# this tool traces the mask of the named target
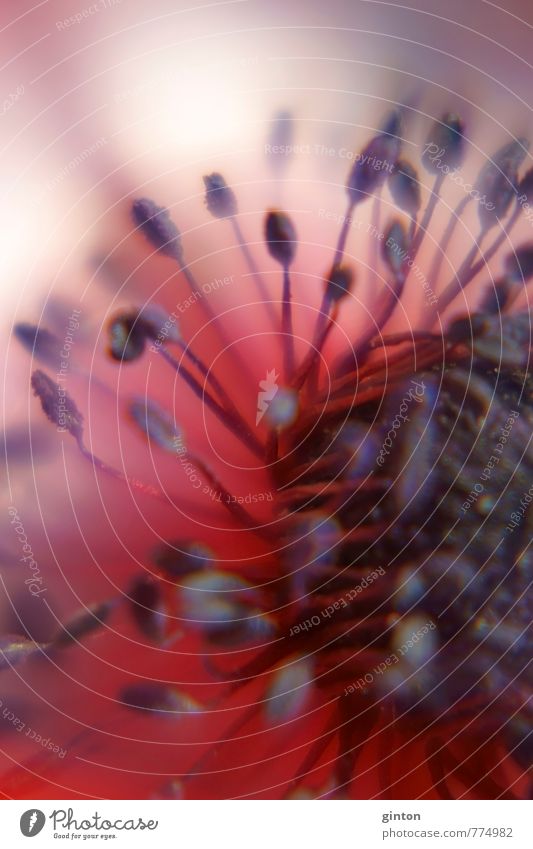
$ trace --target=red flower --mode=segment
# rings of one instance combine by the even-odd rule
[[[509,253],[495,282],[486,269],[510,235],[531,192],[532,172],[518,176],[528,147],[519,139],[496,151],[440,232],[436,234],[432,218],[447,184],[461,180],[467,147],[464,127],[455,114],[446,115],[430,129],[421,160],[436,179],[431,192],[401,150],[402,114],[394,113],[355,159],[347,181],[348,206],[336,248],[301,260],[306,220],[276,209],[267,213],[264,231],[271,267],[244,241],[235,192],[217,172],[204,178],[208,211],[233,226],[247,268],[216,282],[197,280],[171,214],[148,199],[133,201],[134,224],[165,263],[175,263],[190,288],[173,310],[152,304],[122,307],[107,320],[107,350],[118,370],[96,363],[90,375],[68,365],[69,391],[56,361],[62,344],[55,331],[21,324],[17,336],[40,363],[32,378],[33,391],[65,442],[42,513],[41,531],[14,505],[10,524],[30,559],[23,592],[19,574],[7,576],[10,630],[3,638],[4,794],[19,797],[193,797],[516,798],[529,794],[531,679],[526,657],[531,625],[529,552],[531,456],[530,316],[525,293],[533,268],[531,244]],[[480,230],[447,282],[445,268],[463,219],[477,203]],[[374,213],[352,256],[346,249],[350,229],[370,195]],[[48,510],[64,509],[82,485],[85,489],[82,515],[75,500],[52,540],[47,535]],[[401,211],[382,223],[385,201]],[[281,297],[274,284],[281,266]]]

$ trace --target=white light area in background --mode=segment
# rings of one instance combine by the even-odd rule
[[[0,306],[4,315],[11,314],[18,303],[23,300],[25,286],[31,286],[30,296],[35,292],[28,281],[36,260],[37,244],[49,228],[50,209],[43,209],[40,214],[33,196],[24,185],[20,189],[9,191],[9,202],[2,206],[0,213],[0,251],[2,271],[2,282],[0,286]]]
[[[172,65],[162,60],[136,61],[135,66],[129,68],[126,86],[118,82],[113,95],[113,118],[117,140],[135,155],[144,154],[156,149],[165,157],[167,153],[174,159],[177,151],[187,154],[221,151],[245,143],[255,131],[252,123],[258,118],[258,108],[253,104],[256,99],[246,89],[250,73],[255,74],[258,60],[233,58],[213,60],[212,56],[202,63],[197,54],[192,65],[184,58]]]

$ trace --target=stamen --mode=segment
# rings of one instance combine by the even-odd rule
[[[111,319],[108,327],[109,337],[108,353],[114,360],[127,363],[132,362],[140,358],[144,352],[146,345],[146,335],[138,314],[127,314],[121,313]]]
[[[183,444],[183,433],[178,427],[174,419],[168,412],[153,401],[140,396],[129,401],[128,410],[135,423],[146,435],[149,441],[154,441],[159,447],[168,452],[176,452],[176,446]]]
[[[170,414],[150,399],[142,398],[132,399],[129,407],[132,418],[145,434],[165,451],[181,453],[185,451],[183,435]],[[195,455],[187,451],[187,460],[193,465],[204,475],[219,498],[230,513],[246,526],[255,528],[257,522],[236,500],[231,494],[217,479],[211,470]]]
[[[483,230],[487,230],[494,226],[505,217],[516,194],[518,179],[518,169],[524,160],[529,148],[529,143],[527,139],[521,138],[500,148],[481,169],[475,187],[484,201],[479,203],[478,209],[481,226]]]
[[[87,606],[76,614],[73,619],[66,623],[52,641],[51,647],[65,648],[75,643],[79,643],[80,639],[95,632],[103,628],[116,604],[116,600],[111,600]]]
[[[478,237],[454,278],[448,285],[439,299],[439,311],[442,313],[455,297],[472,281],[500,247],[519,217],[521,208],[518,204],[508,226],[477,264],[472,264],[488,231],[502,220],[509,210],[513,199],[517,194],[518,170],[526,155],[529,145],[527,139],[519,139],[499,149],[482,168],[474,187],[480,198],[478,208],[481,229]]]
[[[439,241],[435,254],[427,279],[430,281],[437,281],[441,266],[456,228],[463,213],[469,203],[473,199],[471,195],[466,195],[456,206],[451,215],[442,237]]]
[[[266,718],[269,724],[274,725],[287,722],[301,714],[311,695],[314,681],[314,674],[313,665],[310,658],[287,658],[281,667],[272,673],[272,679],[267,688],[264,699]]]
[[[294,368],[294,342],[292,320],[290,283],[289,268],[293,261],[296,252],[297,240],[296,230],[290,218],[285,213],[278,211],[272,211],[267,214],[265,222],[265,238],[270,255],[283,267],[282,321],[281,325],[282,341],[284,348],[284,365],[286,381],[290,381]]]
[[[275,309],[269,292],[260,273],[254,258],[249,248],[237,218],[233,217],[231,221],[237,243],[249,268],[255,282],[260,298],[263,303],[273,325],[277,325],[277,318]]]
[[[203,177],[206,193],[206,203],[209,211],[215,218],[226,218],[230,220],[237,242],[254,280],[259,296],[274,324],[276,320],[276,314],[267,289],[244,237],[237,218],[238,208],[236,196],[220,173],[213,173]]]
[[[318,361],[320,354],[337,318],[338,312],[338,303],[350,293],[354,277],[352,270],[346,266],[334,266],[325,282],[325,289],[317,317],[313,334],[313,339],[307,355],[298,370],[293,381],[293,386],[299,390],[307,380],[308,395],[312,397],[316,392],[319,368]],[[333,308],[333,315],[329,315]]]
[[[251,637],[256,639],[264,625],[264,637],[272,630],[267,627],[268,619],[254,605],[254,599],[258,598],[258,593],[252,585],[238,575],[214,570],[188,574],[180,580],[182,614],[189,626],[201,629],[208,640],[227,645],[246,641]]]
[[[406,272],[410,258],[410,241],[409,236],[401,220],[393,219],[386,230],[382,244],[382,252],[383,258],[394,278],[387,288],[384,298],[384,303],[374,323],[357,343],[356,350],[356,355],[364,355],[368,345],[375,336],[379,335],[391,317],[401,299],[406,279]],[[353,353],[349,353],[347,363],[353,361]]]
[[[487,233],[507,215],[513,199],[521,189],[522,183],[518,185],[518,169],[524,159],[529,148],[528,140],[521,138],[499,149],[481,169],[475,187],[480,197],[478,209],[481,226],[480,234],[458,272],[439,298],[439,310],[441,314],[454,299],[477,275],[487,264],[508,237],[519,217],[522,209],[519,199],[506,229],[502,231],[491,247],[477,263],[472,263]],[[524,176],[523,191],[528,196],[530,178],[529,173]]]
[[[164,716],[175,720],[179,719],[184,715],[202,713],[203,709],[200,703],[181,691],[171,686],[151,681],[140,684],[130,685],[122,689],[119,695],[119,699],[126,707],[131,709]]]
[[[27,323],[19,323],[14,326],[14,334],[19,341],[35,358],[52,367],[58,367],[59,353],[61,349],[61,343],[58,337],[45,328]]]
[[[183,252],[180,233],[166,208],[160,207],[152,200],[148,198],[141,198],[133,201],[132,206],[132,214],[135,224],[143,233],[155,250],[175,260],[180,266],[183,262]]]
[[[202,292],[192,272],[184,262],[183,252],[180,233],[174,224],[167,210],[156,205],[152,200],[144,198],[134,201],[132,207],[133,218],[146,237],[157,251],[174,259],[177,263],[180,271],[187,281],[193,294],[198,297],[199,304],[207,320],[215,327],[223,346],[232,352],[232,356],[236,356],[230,342],[224,333],[216,316],[207,299],[202,296]],[[245,368],[239,358],[237,357],[240,365]]]
[[[465,145],[464,124],[460,117],[453,113],[445,113],[440,120],[434,122],[427,135],[421,160],[426,170],[436,175],[442,170],[447,172],[461,167],[465,156]]]
[[[198,382],[191,373],[166,350],[162,344],[157,344],[157,351],[177,372],[185,381],[200,400],[213,410],[218,417],[225,416],[224,422],[231,430],[235,427],[255,446],[254,450],[262,457],[261,445],[240,415],[237,409],[212,371],[208,369],[200,358],[196,356],[182,338],[177,323],[173,322],[164,342],[171,342],[178,345],[189,360],[205,377],[207,382],[218,394],[225,406],[225,410]],[[121,312],[112,319],[109,326],[111,338],[109,352],[113,359],[122,362],[131,362],[137,360],[144,352],[147,340],[157,341],[161,327],[167,327],[169,322],[164,311],[155,304],[141,311]]]
[[[216,564],[216,556],[212,549],[201,542],[190,540],[178,540],[160,545],[153,553],[153,560],[156,567],[168,578],[173,581],[197,572],[213,570]]]
[[[332,266],[337,266],[342,263],[347,239],[351,224],[353,212],[357,205],[373,194],[377,193],[384,183],[389,172],[389,167],[394,165],[398,158],[401,144],[399,135],[401,127],[401,116],[399,112],[393,112],[385,121],[379,134],[373,137],[356,160],[348,176],[346,187],[348,198],[348,205],[339,236]],[[375,168],[376,161],[381,162],[383,167]]]
[[[41,370],[36,370],[31,376],[31,384],[35,395],[39,398],[43,410],[51,423],[69,433],[80,443],[83,435],[83,417],[72,399],[60,386],[56,384]]]
[[[316,737],[297,768],[287,790],[287,798],[295,798],[294,794],[296,789],[300,787],[303,781],[307,779],[309,775],[328,747],[336,737],[337,731],[336,720],[328,720],[321,734]]]
[[[368,278],[369,291],[370,292],[378,279],[379,240],[378,236],[381,232],[382,190],[380,186],[377,191],[373,200],[371,219],[371,225],[369,245]]]
[[[384,130],[371,139],[355,162],[349,175],[346,188],[350,202],[350,213],[360,203],[376,192],[384,183],[389,173],[389,167],[394,165],[398,158],[400,150],[400,120],[398,112],[393,114],[392,119],[389,119]],[[382,162],[384,167],[376,167],[376,162]],[[333,264],[338,264],[341,259],[336,257]]]
[[[135,579],[129,591],[129,610],[136,625],[145,636],[157,643],[161,643],[165,636],[168,617],[167,607],[164,603],[159,584],[151,575],[143,574]]]
[[[133,310],[121,311],[114,315],[107,326],[110,338],[108,352],[113,359],[119,362],[131,362],[137,360],[144,353],[147,341],[157,341],[162,328],[165,328],[165,342],[180,344],[182,341],[179,327],[176,321],[172,322],[163,308],[156,304],[150,304],[141,310]]]
[[[446,176],[450,171],[460,168],[463,161],[465,152],[464,137],[464,125],[460,118],[452,113],[446,113],[440,121],[435,121],[428,134],[421,159],[426,170],[435,175],[435,181],[431,191],[430,199],[421,223],[413,241],[411,259],[415,259],[426,234],[434,212],[440,198],[440,192]]]
[[[228,430],[235,435],[258,457],[263,459],[265,451],[264,447],[253,433],[230,400],[224,392],[227,407],[223,407],[196,379],[171,353],[162,346],[158,350],[159,355],[169,363],[180,377],[184,380],[194,393],[217,417]],[[222,388],[213,376],[211,383],[215,380],[217,387]]]
[[[421,196],[420,185],[418,175],[414,167],[407,161],[403,159],[399,159],[396,163],[393,171],[389,178],[388,183],[395,204],[410,216],[411,220],[410,241],[414,236],[416,228],[417,217],[421,204]]]
[[[331,315],[324,314],[325,323],[322,328],[316,326],[315,333],[317,334],[314,342],[293,378],[292,385],[297,390],[301,389],[307,380],[309,380],[309,394],[312,396],[316,390],[315,382],[313,379],[313,374],[318,365],[318,359],[329,335],[336,323],[338,312],[338,304],[335,302]]]
[[[507,255],[504,260],[504,269],[509,282],[519,284],[524,284],[530,281],[533,276],[533,243],[529,242],[518,246],[514,252]]]
[[[381,347],[397,346],[397,345],[409,342],[414,343],[419,341],[424,342],[438,340],[440,337],[427,331],[418,331],[412,330],[395,334],[391,334],[379,337],[373,340],[370,346],[371,350]]]
[[[533,169],[530,169],[524,176],[520,182],[517,190],[518,194],[516,207],[508,223],[506,228],[502,228],[502,232],[480,260],[472,267],[470,278],[473,279],[488,263],[504,243],[508,239],[513,228],[519,219],[525,203],[533,204]]]
[[[274,399],[271,401],[265,416],[270,426],[277,429],[282,430],[293,424],[298,414],[299,408],[298,393],[291,388],[284,387],[280,387]]]
[[[212,370],[208,368],[202,360],[193,353],[189,345],[182,340],[178,344],[185,355],[190,361],[205,377],[207,382],[219,396],[227,412],[233,416],[234,420],[240,422],[240,426],[247,434],[248,438],[255,439],[254,435],[241,415],[238,409]]]
[[[11,668],[43,653],[41,651],[49,646],[45,643],[38,643],[19,635],[8,635],[0,637],[0,670]]]
[[[382,255],[385,262],[397,281],[403,283],[405,280],[405,274],[409,251],[410,239],[403,223],[400,219],[393,219],[390,223],[385,232],[382,244]]]
[[[223,176],[219,173],[214,172],[203,177],[204,184],[206,192],[206,204],[209,211],[213,217],[220,218],[233,218],[238,212],[237,200],[234,192],[227,184]]]

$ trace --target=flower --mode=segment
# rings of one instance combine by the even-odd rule
[[[17,337],[39,363],[31,387],[46,417],[80,455],[76,478],[94,482],[94,526],[112,509],[127,545],[118,551],[106,525],[101,565],[82,536],[65,535],[77,574],[57,575],[43,546],[38,556],[53,599],[74,581],[77,607],[51,627],[20,599],[19,629],[3,636],[3,674],[10,720],[14,767],[4,773],[4,792],[17,796],[207,797],[306,798],[520,798],[529,793],[531,686],[526,654],[531,634],[529,533],[531,525],[531,346],[527,286],[533,271],[531,242],[509,249],[533,172],[522,173],[528,142],[518,138],[498,149],[471,183],[464,184],[463,163],[468,163],[466,127],[451,111],[430,128],[419,159],[433,186],[403,152],[401,140],[407,109],[389,115],[355,158],[346,182],[347,208],[335,248],[323,251],[320,282],[296,279],[306,222],[275,208],[265,214],[264,239],[281,290],[276,290],[239,226],[238,192],[218,171],[204,178],[207,211],[224,227],[228,218],[248,269],[241,305],[215,310],[209,301],[210,285],[196,279],[171,212],[147,198],[133,200],[131,209],[138,240],[170,264],[189,286],[185,309],[196,312],[192,335],[187,338],[177,314],[151,302],[121,308],[106,322],[107,355],[127,389],[103,384],[104,367],[76,379],[97,393],[101,430],[89,400],[87,427],[79,398],[50,373],[56,348],[52,329],[23,324]],[[465,218],[476,204],[480,228],[448,280],[443,267]],[[30,749],[12,733],[17,721],[30,731],[43,698],[41,749]],[[346,249],[359,208],[371,203],[373,215],[359,248]],[[452,182],[463,194],[440,232],[434,218]],[[33,569],[31,593],[53,615],[57,608]],[[368,247],[371,292],[364,291],[361,253]],[[24,547],[31,540],[16,509],[12,524]],[[501,277],[491,279],[492,259],[500,263]],[[148,460],[138,460],[142,438]]]

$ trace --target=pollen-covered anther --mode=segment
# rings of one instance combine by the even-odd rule
[[[383,258],[391,272],[398,281],[402,281],[405,279],[410,241],[406,228],[399,219],[393,219],[386,229],[382,243],[382,252]]]
[[[362,202],[379,189],[384,183],[390,171],[394,167],[399,155],[401,142],[399,136],[400,127],[398,122],[395,118],[384,127],[384,131],[373,137],[357,158],[348,177],[346,188],[351,206],[354,206]]]
[[[185,783],[149,785],[150,797],[165,798],[206,789],[219,792],[218,775],[230,772],[237,793],[241,765],[246,767],[246,794],[270,791],[295,797],[304,782],[311,795],[362,795],[370,784],[372,791],[397,786],[420,797],[455,792],[500,796],[529,759],[527,702],[531,688],[520,653],[527,642],[527,592],[532,560],[523,547],[530,533],[531,329],[529,309],[509,310],[533,277],[533,246],[527,242],[513,251],[508,232],[533,198],[533,170],[517,179],[524,152],[522,139],[501,149],[482,170],[476,185],[481,223],[448,285],[441,285],[440,262],[456,256],[455,227],[475,193],[464,191],[435,240],[429,227],[445,177],[465,161],[463,122],[450,112],[431,127],[421,161],[435,181],[422,213],[418,169],[400,157],[400,112],[379,129],[355,161],[347,185],[349,205],[332,258],[314,266],[326,272],[308,306],[322,296],[315,323],[308,326],[298,304],[298,332],[307,326],[306,343],[294,350],[289,273],[296,256],[297,234],[290,216],[278,210],[269,211],[263,224],[267,250],[283,280],[280,344],[285,362],[267,362],[269,396],[252,427],[257,382],[243,395],[231,369],[212,374],[210,363],[217,344],[192,352],[161,308],[126,308],[111,319],[111,356],[120,362],[135,362],[148,344],[182,381],[162,406],[141,394],[120,403],[160,463],[164,451],[177,479],[194,471],[207,485],[208,501],[197,496],[189,530],[170,516],[141,551],[147,568],[126,581],[113,628],[90,607],[70,619],[52,642],[41,645],[12,636],[0,646],[4,668],[37,655],[75,661],[75,640],[86,657],[104,635],[107,648],[119,647],[121,632],[140,663],[135,675],[120,670],[113,691],[123,722],[154,730],[164,716],[198,732],[198,740],[176,738],[177,726],[166,726],[165,780],[186,775]],[[349,321],[353,273],[343,262],[353,207],[374,193],[369,222],[383,238],[369,240],[369,317],[360,328]],[[234,497],[212,471],[220,461],[192,453],[173,414],[181,418],[191,390],[197,414],[232,440],[233,481],[245,477],[248,496]],[[57,425],[61,412],[91,466],[175,509],[174,499],[98,459],[82,444],[82,418],[70,398],[58,408],[53,380],[38,371],[32,381],[47,417]],[[260,295],[257,312],[266,314],[261,278],[238,224],[236,196],[218,171],[204,177],[206,207],[222,226],[233,229]],[[256,783],[244,749],[249,732],[269,740],[273,762],[294,728],[308,742],[286,760],[294,781]],[[179,236],[167,212],[150,201],[137,201],[133,217],[156,251],[181,259]],[[445,310],[502,248],[507,253],[499,276],[485,275],[468,311],[457,307],[451,325]],[[56,342],[29,325],[18,331],[22,343],[45,361]],[[402,301],[404,287],[420,291],[418,268],[436,295],[420,312]],[[245,509],[266,486],[276,493],[265,522]],[[479,760],[479,768],[454,761],[450,752],[461,734]],[[488,726],[496,753],[506,755],[506,776],[483,753]],[[342,332],[325,344],[342,311],[350,341],[340,350]],[[393,220],[382,221],[386,181],[397,210]],[[515,207],[490,244],[481,244],[489,229],[508,214],[516,190]],[[414,262],[425,232],[437,247],[426,268],[426,250]],[[257,478],[237,451],[243,450],[261,458]],[[181,746],[203,744],[194,766]],[[280,297],[272,301],[273,327],[280,330]],[[222,528],[210,518],[217,510],[230,512]],[[186,268],[179,268],[195,292],[201,289]],[[209,692],[206,710],[192,697]],[[191,681],[190,694],[179,689],[179,681]],[[394,753],[407,751],[406,769]]]
[[[138,397],[130,400],[128,407],[131,416],[136,425],[144,432],[148,439],[167,452],[175,452],[183,448],[183,433],[171,415],[154,401],[143,397]]]
[[[283,430],[293,424],[298,416],[299,406],[299,401],[298,394],[295,390],[288,387],[280,387],[272,401],[271,401],[265,414],[265,420],[271,427]]]
[[[216,554],[210,547],[201,541],[189,540],[176,540],[160,544],[152,553],[152,560],[157,569],[167,578],[178,581],[188,575],[207,570],[213,570],[217,562]]]
[[[149,304],[142,309],[122,310],[113,316],[109,322],[108,327],[109,340],[108,347],[108,352],[113,359],[122,362],[132,362],[141,357],[145,350],[147,342],[157,343],[158,347],[163,343],[183,344],[179,326],[175,317],[168,314],[163,308],[156,304]]]
[[[276,210],[272,210],[267,214],[265,222],[265,238],[270,255],[286,269],[290,266],[295,256],[297,244],[297,237],[296,230],[292,221],[286,213]]]
[[[435,121],[430,129],[426,139],[421,159],[425,168],[433,174],[438,175],[453,169],[458,169],[462,164],[465,154],[465,129],[464,124],[460,117],[453,113],[445,113],[439,121]]]
[[[328,300],[333,303],[337,303],[348,295],[352,288],[355,277],[353,269],[345,265],[334,265],[330,272],[326,281],[326,288],[325,293]]]
[[[264,697],[264,703],[267,722],[272,725],[288,722],[301,714],[310,700],[313,688],[314,676],[314,670],[312,658],[297,657],[287,658],[280,667],[273,672]]]
[[[42,654],[43,649],[47,648],[47,643],[39,643],[17,634],[9,634],[4,636],[0,637],[0,670],[2,670],[10,668]]]
[[[403,159],[399,159],[396,163],[392,172],[389,178],[388,184],[394,201],[398,207],[413,217],[417,215],[421,205],[421,193],[418,175],[414,167],[407,161]]]
[[[522,284],[529,282],[533,276],[533,243],[530,242],[517,247],[514,252],[507,255],[504,261],[504,270],[509,281],[513,283]]]
[[[146,334],[136,314],[121,312],[110,320],[108,327],[109,339],[108,352],[112,359],[122,362],[131,362],[137,360],[143,355],[146,345]]]
[[[49,420],[61,430],[70,433],[79,443],[83,435],[83,417],[72,399],[60,384],[56,384],[42,370],[37,370],[32,374],[31,382],[34,393],[39,399],[43,410]]]
[[[529,146],[529,141],[523,137],[504,146],[494,153],[482,168],[478,176],[475,187],[480,196],[480,202],[478,206],[478,212],[482,229],[486,230],[496,225],[507,213],[517,193],[518,181],[518,169],[526,157]]]
[[[129,609],[134,621],[141,632],[151,640],[160,643],[165,637],[168,618],[167,606],[164,601],[159,581],[149,574],[143,574],[136,577],[129,590]]]
[[[295,228],[290,218],[286,213],[272,209],[267,215],[265,221],[265,238],[269,253],[283,267],[283,285],[281,331],[283,339],[285,376],[288,380],[292,375],[294,368],[294,344],[292,320],[291,295],[289,268],[294,259],[297,245],[297,236]]]
[[[201,630],[208,640],[227,645],[252,641],[272,633],[276,629],[273,620],[263,614],[257,606],[259,594],[252,584],[236,574],[213,570],[213,571],[186,575],[180,582],[180,591],[179,596],[182,608],[182,615],[191,627]]]
[[[77,642],[81,639],[92,634],[103,630],[108,619],[116,604],[116,600],[111,600],[89,605],[77,613],[71,620],[64,624],[54,639],[51,645],[55,647],[65,647]]]
[[[27,323],[22,322],[15,325],[14,329],[14,333],[16,337],[27,350],[30,351],[35,358],[50,366],[57,367],[60,358],[60,352],[63,346],[60,340],[51,332],[48,329]]]
[[[132,214],[135,224],[139,228],[155,250],[176,260],[181,264],[183,257],[180,234],[178,229],[172,220],[167,209],[159,206],[152,200],[147,198],[142,198],[134,201],[132,205]]]
[[[206,204],[209,211],[215,218],[227,218],[235,216],[238,210],[236,197],[234,192],[227,184],[224,178],[220,173],[215,172],[203,177],[206,193]]]
[[[119,695],[119,700],[128,708],[154,714],[171,719],[178,720],[184,715],[201,713],[203,709],[200,703],[178,689],[168,685],[154,682],[145,682],[145,683],[129,685],[122,689]]]

